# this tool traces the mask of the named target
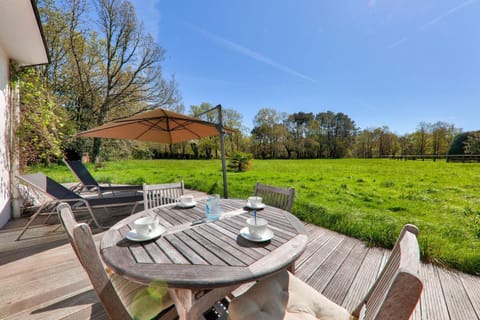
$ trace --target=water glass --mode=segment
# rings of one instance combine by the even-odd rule
[[[210,221],[218,220],[220,216],[221,212],[220,200],[220,196],[217,194],[213,194],[215,195],[209,195],[206,204],[206,218],[209,222]]]

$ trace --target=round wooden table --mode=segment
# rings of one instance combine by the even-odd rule
[[[200,221],[205,215],[205,200],[199,201],[195,207],[186,209],[173,205],[142,211],[119,222],[106,232],[101,242],[101,255],[105,263],[115,272],[133,281],[145,284],[160,281],[168,285],[170,294],[176,305],[177,310],[181,319],[193,319],[243,283],[254,281],[286,268],[291,268],[296,260],[303,252],[307,243],[307,236],[303,223],[289,212],[269,206],[257,211],[257,217],[267,219],[269,228],[274,232],[273,238],[265,242],[254,242],[244,239],[239,233],[246,225],[246,219],[253,216],[252,212],[245,209],[246,200],[230,199],[221,199],[222,215],[220,220],[210,222]],[[133,227],[133,221],[148,214],[155,215],[166,231],[160,238],[144,242],[134,242],[126,239],[126,235]]]

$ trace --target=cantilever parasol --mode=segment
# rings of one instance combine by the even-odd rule
[[[86,131],[81,132],[76,136],[85,137],[93,137],[136,140],[172,144],[209,136],[220,136],[222,147],[222,163],[224,187],[224,197],[228,198],[226,176],[224,142],[223,135],[226,133],[232,133],[233,130],[224,128],[222,124],[221,107],[219,104],[216,108],[219,110],[219,124],[216,124],[161,108],[133,115],[125,118],[117,119]]]

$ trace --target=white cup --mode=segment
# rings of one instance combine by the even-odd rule
[[[155,225],[155,220],[153,217],[149,216],[145,216],[134,221],[135,230],[137,234],[142,235],[147,235],[154,229]]]
[[[267,224],[268,224],[267,220],[266,220],[262,218],[256,218],[256,222],[254,218],[248,218],[247,221],[248,228],[250,236],[254,238],[260,238],[263,236],[267,229]]]
[[[184,195],[180,196],[180,200],[181,204],[192,204],[194,201],[194,196],[192,195],[186,194],[188,195]]]
[[[262,204],[262,197],[254,196],[250,196],[252,197],[248,197],[247,201],[248,201],[250,207],[257,207]]]

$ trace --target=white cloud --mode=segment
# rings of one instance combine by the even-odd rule
[[[308,81],[315,82],[315,80],[310,77],[282,64],[276,62],[270,58],[263,55],[257,52],[252,50],[212,33],[197,27],[190,25],[207,38],[223,47],[240,54],[260,62],[271,66],[276,69],[286,73],[300,78]]]
[[[436,24],[445,18],[446,18],[451,15],[458,11],[475,3],[478,0],[468,0],[456,6],[449,10],[444,14],[438,16],[423,25],[418,29],[423,30],[424,30]]]
[[[389,49],[392,49],[401,45],[402,45],[408,41],[408,38],[406,37],[404,37],[399,40],[393,43],[388,46]]]

